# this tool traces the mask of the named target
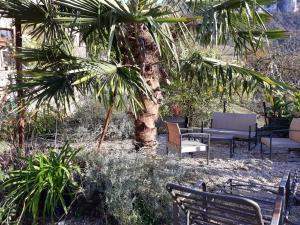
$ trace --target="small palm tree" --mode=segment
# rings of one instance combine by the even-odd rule
[[[135,116],[135,136],[138,147],[146,147],[151,153],[156,149],[156,133],[155,122],[159,115],[159,109],[160,103],[163,98],[160,87],[161,82],[168,82],[169,74],[176,72],[185,75],[185,71],[181,69],[182,62],[180,58],[181,53],[186,48],[192,49],[195,43],[205,46],[226,45],[233,47],[236,56],[240,57],[256,51],[270,38],[277,38],[286,35],[283,31],[267,31],[263,23],[272,17],[258,3],[268,4],[269,0],[190,1],[189,8],[184,1],[132,0],[125,1],[114,0],[0,0],[0,9],[3,16],[17,19],[23,24],[23,28],[35,38],[41,40],[42,44],[40,49],[22,49],[18,55],[24,62],[36,62],[35,68],[24,72],[23,83],[9,87],[14,91],[21,89],[26,91],[29,102],[36,101],[38,105],[54,101],[60,107],[66,108],[77,92],[84,94],[91,91],[96,92],[98,96],[109,108],[107,120],[108,123],[113,107],[118,108],[122,107],[132,111]],[[264,85],[283,86],[268,78],[249,70],[217,60],[203,57],[197,53],[192,60],[185,60],[184,67],[195,71],[187,74],[200,77],[199,81],[201,86],[205,83],[208,89],[213,85],[235,85],[239,84],[246,88],[251,86],[248,82],[240,83],[241,78],[246,81],[250,79]],[[84,58],[75,57],[72,53],[72,46],[74,35],[79,35],[87,47],[89,58]],[[232,82],[239,76],[238,82]]]

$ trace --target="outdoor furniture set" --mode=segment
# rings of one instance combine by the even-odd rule
[[[248,142],[248,149],[249,151],[257,146],[258,137],[261,136],[261,155],[265,154],[263,150],[263,145],[269,146],[269,151],[268,153],[271,160],[272,156],[273,147],[278,147],[290,149],[300,148],[300,118],[294,118],[291,123],[289,130],[271,130],[266,136],[259,135],[260,132],[264,131],[264,128],[257,129],[257,118],[256,114],[223,113],[219,112],[215,112],[211,121],[211,128],[204,128],[204,125],[200,128],[194,127],[180,128],[177,123],[166,122],[168,131],[167,152],[168,153],[170,148],[174,150],[181,156],[185,153],[192,153],[201,151],[206,152],[207,164],[209,163],[210,147],[210,142],[218,142],[220,141],[229,143],[230,149],[230,157],[233,157],[234,153],[235,141],[244,141]],[[289,138],[281,138],[275,137],[274,133],[283,132],[289,131]],[[251,148],[251,143],[255,144]]]
[[[299,175],[296,171],[292,177],[290,172],[283,176],[278,186],[273,186],[250,182],[232,179],[228,180],[222,187],[209,192],[204,182],[198,182],[196,186],[190,187],[170,183],[166,185],[167,190],[171,195],[173,199],[173,225],[187,224],[188,225],[196,224],[207,225],[213,224],[224,225],[246,225],[250,224],[257,225],[278,225],[289,224],[293,225],[300,224],[300,221],[292,222],[289,217],[292,207],[300,204],[299,199],[296,198],[297,194],[297,186],[299,182]]]
[[[229,143],[230,149],[230,157],[233,157],[234,151],[234,145],[235,141],[248,141],[248,148],[250,151],[251,142],[254,142],[256,144],[257,137],[257,133],[256,114],[221,113],[217,112],[213,114],[213,118],[211,122],[211,128],[204,128],[203,126],[200,128],[193,127],[185,128],[180,128],[177,123],[166,122],[168,131],[167,152],[168,153],[170,148],[174,150],[181,156],[185,153],[192,153],[200,151],[206,152],[207,159],[207,163],[209,163],[210,147],[210,141],[218,142],[220,141]]]

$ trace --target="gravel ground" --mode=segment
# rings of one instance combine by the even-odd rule
[[[259,146],[253,150],[249,152],[246,144],[238,144],[235,150],[235,154],[233,158],[229,158],[229,146],[225,144],[212,144],[211,149],[211,155],[210,164],[206,166],[206,159],[204,154],[201,154],[190,157],[190,155],[184,156],[180,162],[181,166],[193,167],[200,178],[206,183],[209,188],[214,188],[221,185],[230,178],[242,179],[252,182],[257,182],[272,185],[278,185],[281,177],[288,171],[294,172],[296,170],[300,170],[300,155],[297,153],[288,153],[288,151],[283,149],[279,150],[275,150],[272,161],[268,159],[267,154],[262,160],[260,153]],[[133,140],[124,140],[122,141],[108,141],[103,144],[102,151],[114,151],[117,149],[127,151],[134,151]],[[158,144],[157,155],[166,155],[166,136],[161,134],[158,138]],[[294,215],[290,218],[295,222],[300,222],[300,207],[295,207],[292,211]],[[84,223],[77,223],[76,221],[64,223],[60,223],[60,225],[67,224],[97,224],[86,219]],[[90,145],[92,143],[86,143]]]

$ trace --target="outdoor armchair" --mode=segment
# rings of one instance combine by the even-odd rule
[[[205,152],[206,152],[207,165],[208,163],[209,165],[210,145],[210,135],[205,133],[195,132],[182,133],[177,123],[171,123],[167,122],[168,137],[167,142],[167,154],[169,151],[169,149],[175,150],[179,155],[181,157],[184,153]],[[195,135],[203,137],[203,141],[195,140],[190,140],[194,137],[192,136]],[[203,143],[204,141],[205,139],[205,143]]]
[[[300,149],[300,118],[294,118],[291,123],[289,129],[272,130],[271,129],[269,134],[263,137],[261,137],[261,153],[262,157],[264,153],[263,150],[263,145],[264,145],[268,146],[269,150],[269,157],[271,160],[272,156],[272,152],[274,147],[278,148],[295,149]],[[283,131],[288,131],[289,133],[289,137],[287,138],[282,138],[274,137],[275,133],[285,132]]]

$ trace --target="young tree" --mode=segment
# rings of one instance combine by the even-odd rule
[[[38,105],[54,100],[59,107],[66,107],[70,101],[75,99],[75,90],[83,94],[93,90],[106,105],[110,107],[109,113],[113,107],[130,109],[136,117],[135,124],[137,146],[147,148],[152,154],[156,146],[156,131],[155,122],[158,117],[159,107],[162,97],[160,86],[161,82],[167,82],[170,71],[180,71],[180,52],[185,48],[193,48],[194,43],[198,43],[204,46],[213,45],[232,46],[237,57],[257,51],[268,38],[284,37],[284,31],[267,31],[263,23],[272,17],[258,3],[269,4],[266,0],[191,1],[191,8],[186,7],[185,1],[133,0],[124,1],[116,0],[0,0],[0,8],[3,16],[17,18],[34,38],[43,39],[43,46],[39,49],[24,49],[19,56],[24,62],[29,61],[37,62],[36,67],[30,71],[24,73],[23,83],[12,86],[10,90],[26,89],[26,94],[30,101],[36,101]],[[248,82],[233,82],[235,77],[240,76],[246,81],[253,78],[263,85],[283,86],[274,81],[255,72],[233,65],[209,58],[205,58],[200,55],[197,59],[197,67],[201,67],[203,71],[210,71],[212,76],[203,76],[198,73],[200,85],[205,84],[209,87],[218,78],[217,85],[235,85],[239,84],[247,89]],[[80,58],[72,55],[72,39],[75,34],[79,35],[87,47],[89,58]]]

